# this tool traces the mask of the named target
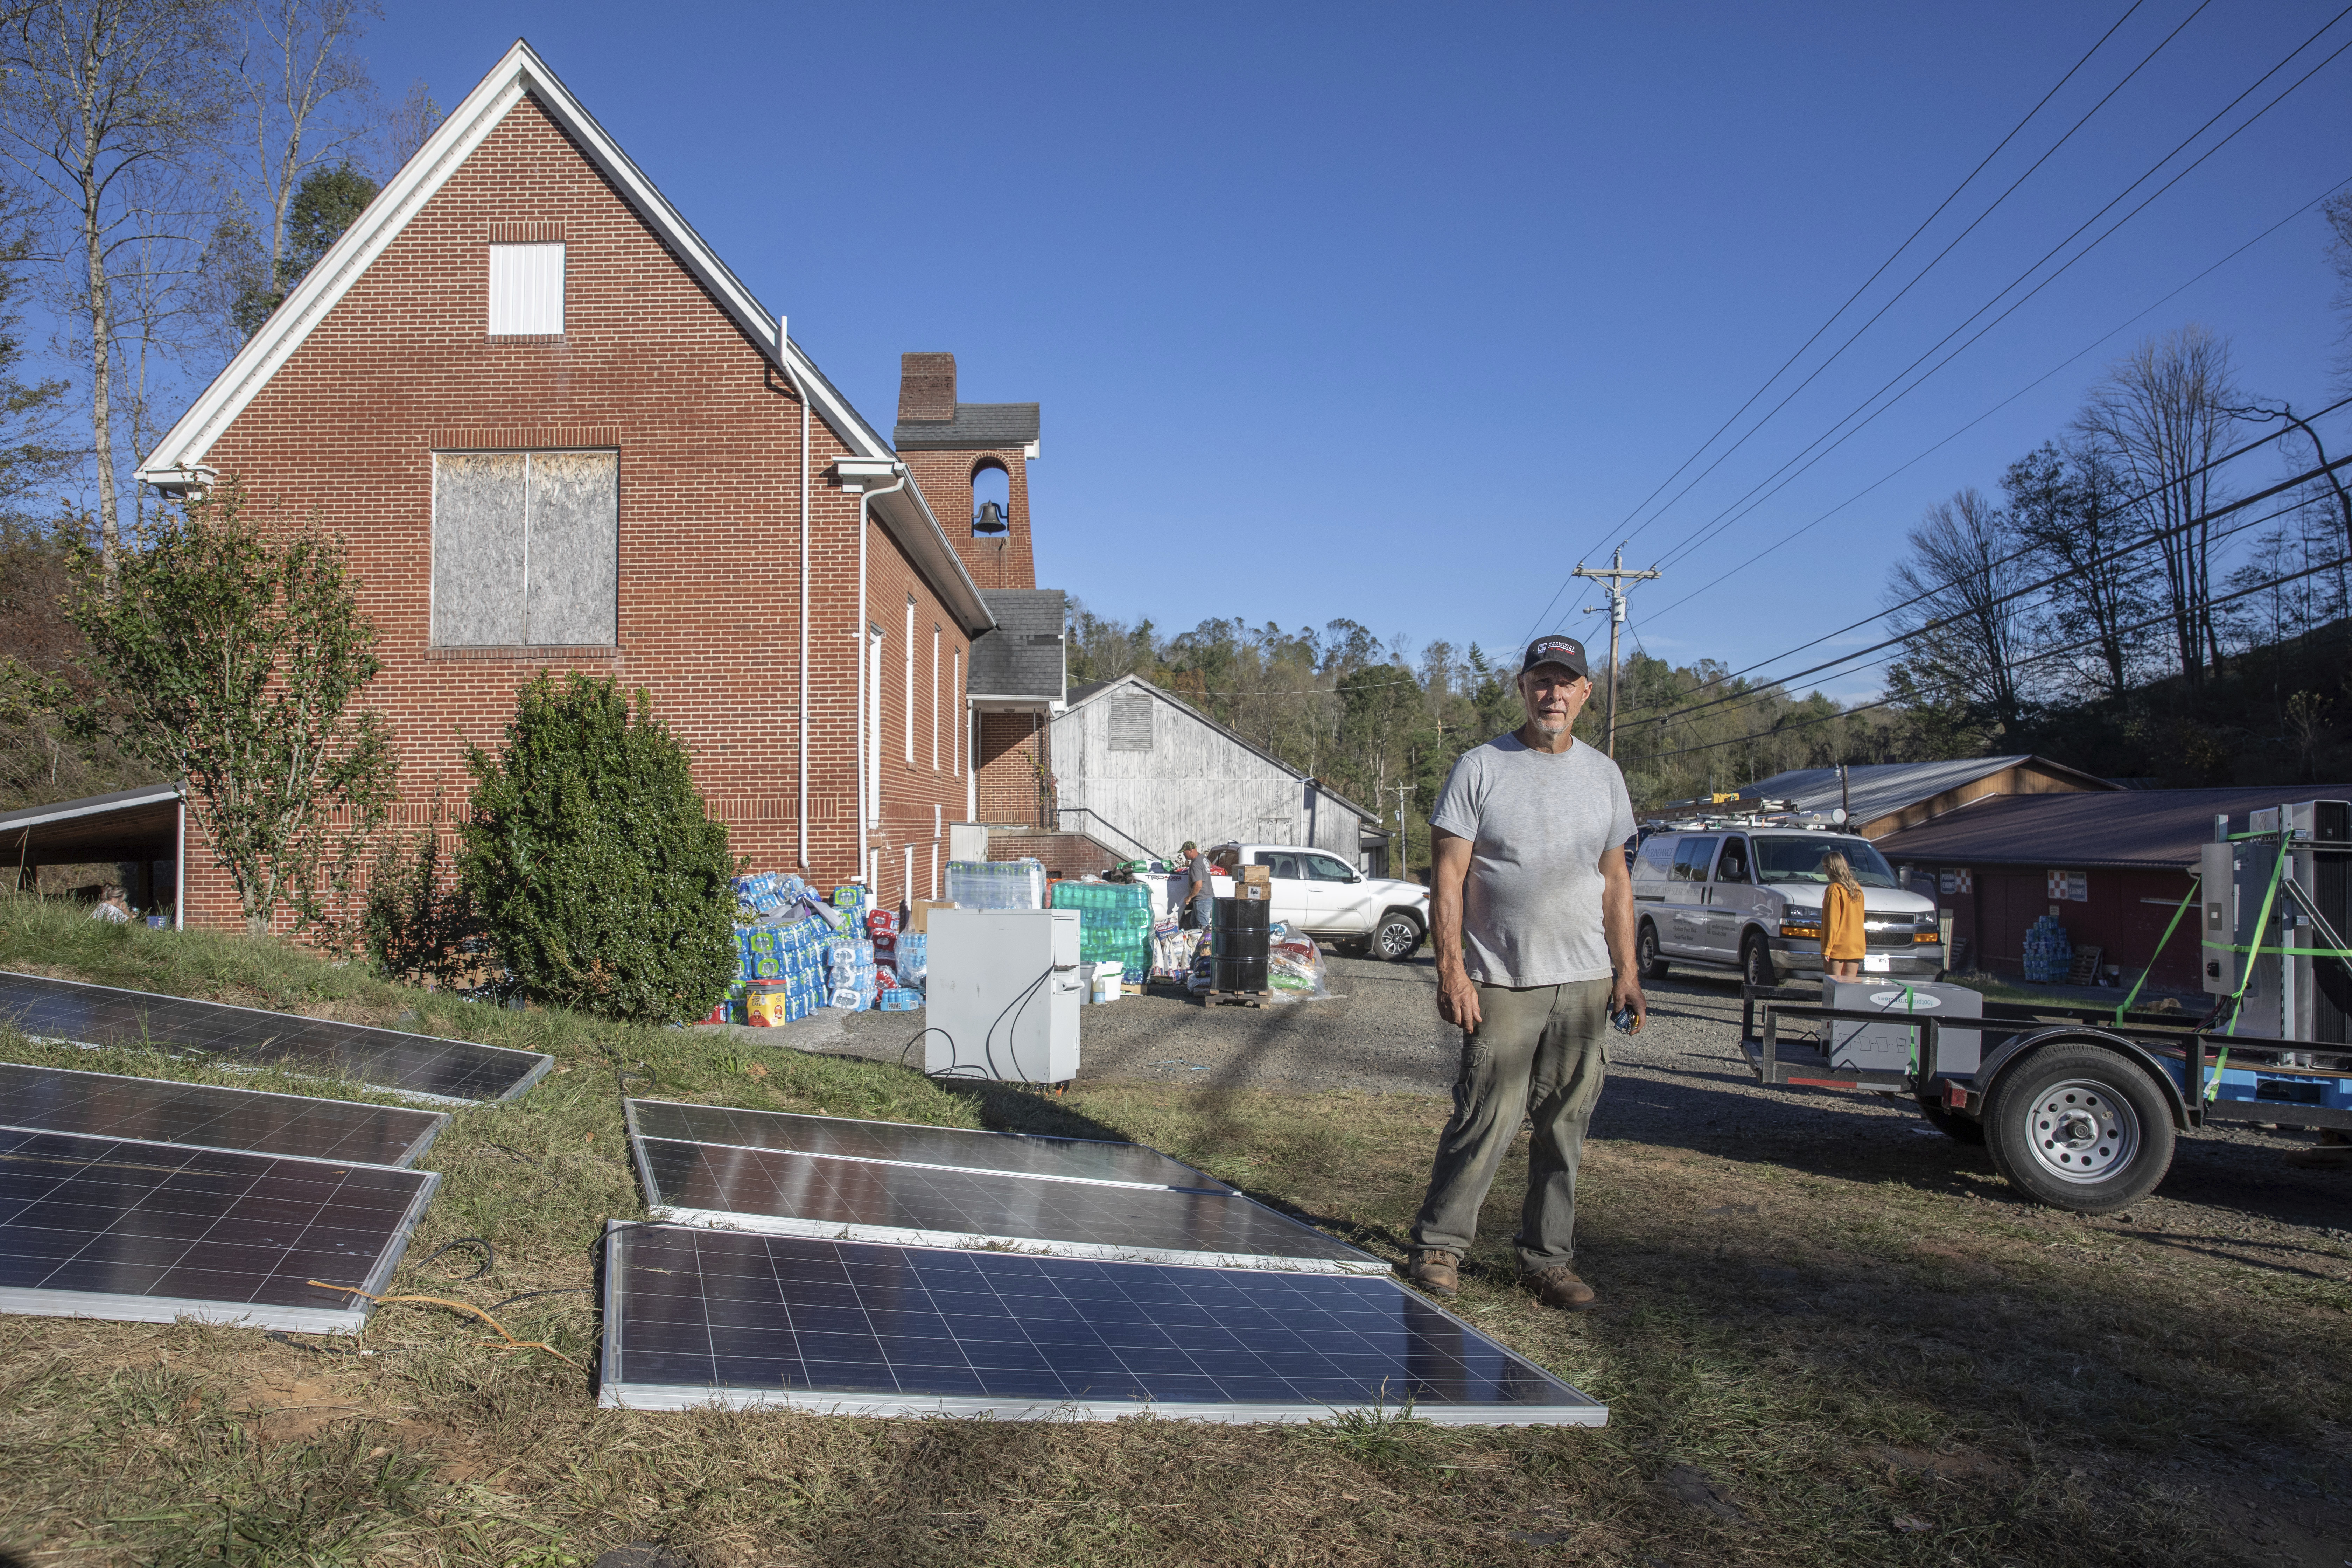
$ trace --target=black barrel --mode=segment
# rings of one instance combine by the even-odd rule
[[[1268,988],[1268,960],[1265,957],[1220,957],[1214,960],[1214,988],[1219,991],[1240,992],[1264,991]]]

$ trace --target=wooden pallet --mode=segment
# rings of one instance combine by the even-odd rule
[[[2103,956],[2103,948],[2096,946],[2078,947],[2074,951],[2067,983],[2074,985],[2099,985]]]
[[[1255,991],[1223,991],[1212,990],[1202,994],[1206,1005],[1227,1003],[1260,1007],[1272,1002],[1275,994],[1271,990]]]

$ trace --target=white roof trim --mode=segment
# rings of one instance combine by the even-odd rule
[[[212,446],[379,256],[527,94],[535,96],[767,359],[786,368],[837,437],[858,456],[892,458],[893,450],[790,340],[778,344],[777,317],[760,303],[523,40],[519,39],[302,279],[277,310],[179,418],[140,468],[138,478],[151,485],[178,485],[205,467]],[[919,489],[911,484],[875,507],[896,538],[937,577],[968,630],[975,634],[995,625],[971,579]]]
[[[100,797],[90,797],[0,815],[0,832],[12,832],[57,822],[79,819],[181,800],[183,793],[179,784],[163,784],[145,791],[128,791]]]

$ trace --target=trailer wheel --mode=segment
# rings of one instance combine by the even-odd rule
[[[2155,1188],[2167,1173],[2175,1150],[2175,1133],[2168,1105],[2137,1066],[2117,1052],[2092,1044],[2058,1044],[2033,1052],[2003,1074],[1991,1089],[1982,1121],[1988,1149],[2002,1176],[2040,1202],[2074,1212],[2097,1214],[2123,1209]]]
[[[1636,944],[1637,970],[1642,979],[1654,981],[1667,978],[1669,971],[1667,963],[1660,954],[1660,946],[1654,924],[1645,919],[1639,927]]]
[[[1937,1130],[1963,1144],[1982,1146],[1986,1142],[1984,1124],[1974,1118],[1949,1110],[1938,1096],[1924,1095],[1917,1098],[1917,1104],[1926,1119]]]

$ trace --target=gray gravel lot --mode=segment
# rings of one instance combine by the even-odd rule
[[[1935,1132],[1912,1105],[1866,1094],[1757,1085],[1738,1049],[1738,987],[1735,978],[1679,974],[1650,986],[1650,1024],[1640,1036],[1612,1041],[1612,1080],[1592,1123],[1593,1137],[1671,1146],[1853,1179],[1896,1181],[2016,1202],[1982,1152]],[[1253,1089],[1448,1094],[1461,1036],[1434,1014],[1434,965],[1426,954],[1404,965],[1330,956],[1331,998],[1272,1007],[1208,1006],[1190,998],[1137,996],[1082,1010],[1081,1080],[1140,1079],[1209,1090]],[[2282,1156],[2312,1142],[2309,1135],[2229,1128],[2183,1137],[2168,1182],[2130,1215],[2090,1223],[2180,1231],[2274,1247],[2294,1233],[2345,1226],[2352,1174],[2293,1170]],[[754,1032],[806,1049],[919,1063],[920,1014],[825,1014],[787,1031]]]

